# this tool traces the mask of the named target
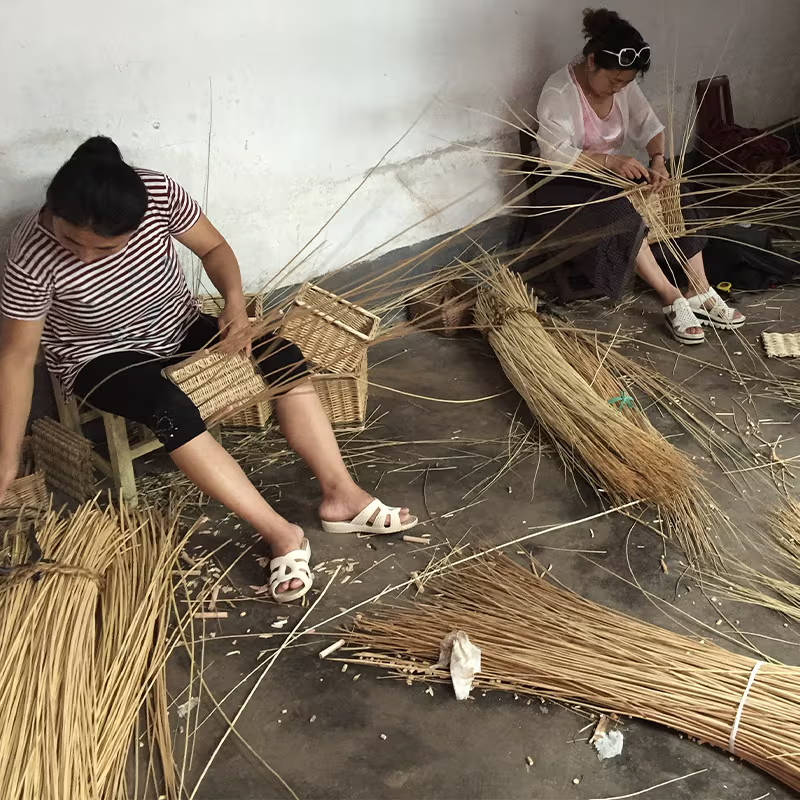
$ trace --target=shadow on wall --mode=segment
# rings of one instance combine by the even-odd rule
[[[12,145],[7,145],[0,166],[0,184],[4,189],[10,209],[0,217],[0,245],[3,257],[0,263],[4,264],[9,239],[13,230],[24,216],[44,204],[46,188],[60,165],[67,160],[78,145],[90,135],[63,129],[50,129],[25,138]],[[16,164],[30,164],[34,160],[24,155],[42,153],[41,163],[37,162],[37,171],[32,174],[29,168],[17,169]],[[32,204],[23,199],[32,197],[37,199]]]

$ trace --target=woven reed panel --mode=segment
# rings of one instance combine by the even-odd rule
[[[183,391],[197,407],[205,422],[216,422],[252,405],[266,395],[267,387],[253,359],[239,354],[227,354],[205,351],[201,351],[193,356],[163,370],[163,374]]]
[[[4,509],[18,508],[24,506],[42,506],[47,505],[49,498],[49,493],[46,486],[44,472],[38,471],[26,476],[18,478],[12,482],[8,488],[0,506]]]
[[[681,208],[680,185],[677,181],[669,181],[661,191],[655,192],[639,189],[628,196],[635,209],[643,218],[649,229],[648,242],[653,243],[670,239],[678,238],[686,234],[686,228]]]
[[[375,337],[380,320],[377,316],[341,297],[307,282],[301,287],[283,321],[280,335],[299,346],[307,361],[319,369],[342,374],[356,373],[359,369],[362,357],[369,342]]]
[[[762,335],[762,342],[768,357],[775,358],[796,357],[800,356],[800,333],[795,333],[785,334],[764,332]]]
[[[79,501],[91,498],[95,492],[95,482],[92,461],[93,444],[82,435],[70,430],[55,420],[48,418],[41,418],[33,422],[31,439],[36,469],[44,471],[47,484],[64,492]]]

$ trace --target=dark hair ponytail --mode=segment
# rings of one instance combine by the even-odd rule
[[[90,228],[100,236],[115,237],[135,230],[141,222],[146,210],[148,197],[144,183],[134,169],[124,162],[116,144],[108,137],[96,136],[88,139],[78,147],[69,160],[58,171],[47,189],[47,206],[52,214],[76,226]]]
[[[604,69],[621,69],[618,57],[604,51],[618,52],[625,48],[632,48],[637,51],[646,46],[646,42],[637,29],[620,17],[618,13],[605,8],[597,9],[586,8],[583,13],[583,33],[587,41],[583,51],[584,57],[593,54],[597,66]],[[647,59],[639,58],[629,68],[642,73],[648,70],[650,62],[648,53]]]

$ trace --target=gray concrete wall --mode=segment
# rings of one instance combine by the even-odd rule
[[[240,258],[249,289],[270,280],[358,183],[364,174],[427,106],[416,127],[315,244],[319,246],[285,282],[328,271],[360,256],[416,223],[423,222],[377,250],[383,252],[451,230],[496,209],[502,193],[495,160],[480,150],[516,147],[513,130],[493,116],[510,117],[506,102],[519,112],[533,111],[542,81],[581,49],[580,15],[588,0],[305,0],[292,4],[266,0],[235,0],[230,3],[80,0],[65,4],[34,0],[6,0],[0,42],[4,56],[0,126],[0,240],[20,214],[40,203],[47,180],[83,137],[100,131],[116,138],[131,162],[170,172],[191,190],[232,243]],[[800,78],[796,67],[800,14],[796,0],[664,0],[621,0],[613,5],[639,27],[654,49],[655,64],[643,87],[665,118],[671,97],[680,121],[696,79],[718,71],[731,74],[737,115],[742,123],[763,125],[797,112]]]

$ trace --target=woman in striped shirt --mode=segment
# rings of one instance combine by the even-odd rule
[[[129,167],[110,138],[94,137],[86,141],[56,174],[48,189],[46,206],[24,219],[12,236],[2,287],[0,343],[0,500],[17,473],[21,445],[31,405],[34,363],[41,342],[50,371],[58,377],[66,394],[75,392],[97,408],[148,425],[163,444],[175,463],[200,489],[253,525],[271,547],[270,586],[275,599],[286,602],[302,596],[311,587],[310,549],[302,531],[271,508],[236,463],[206,429],[198,411],[185,394],[160,374],[163,367],[202,347],[219,333],[228,352],[253,350],[264,358],[259,362],[268,382],[290,385],[276,400],[278,419],[290,445],[305,460],[320,482],[323,497],[318,511],[325,531],[389,533],[407,529],[418,523],[406,510],[385,506],[355,484],[344,465],[332,429],[306,376],[301,352],[293,345],[277,339],[252,343],[238,263],[231,248],[184,189],[163,173]],[[200,314],[178,260],[173,238],[199,256],[207,274],[226,302],[219,320]]]

